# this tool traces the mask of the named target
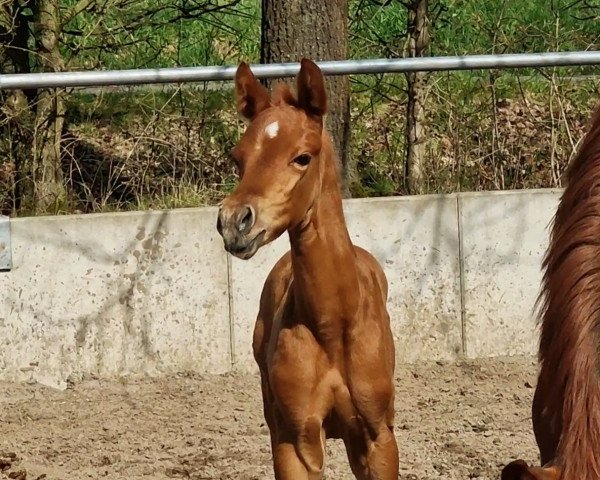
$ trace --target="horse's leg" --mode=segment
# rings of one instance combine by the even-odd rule
[[[362,426],[352,425],[347,430],[343,438],[350,466],[355,477],[359,480],[369,480],[369,473],[367,456],[368,448],[366,440]]]
[[[295,448],[295,443],[292,436],[279,424],[283,423],[276,420],[280,415],[274,403],[267,378],[267,374],[261,371],[261,385],[263,401],[263,411],[266,422],[269,429],[273,461],[273,466],[276,480],[286,480],[296,478],[300,480],[307,480],[309,477],[306,469],[298,457]]]
[[[323,474],[325,451],[325,435],[320,421],[316,418],[309,418],[299,434],[295,433],[290,429],[278,422],[276,435],[272,435],[272,447],[275,476],[276,480],[320,480]]]
[[[345,436],[344,442],[351,470],[357,480],[368,480],[369,476],[367,460],[367,450],[364,444],[364,440],[360,438],[354,437],[346,438]]]
[[[366,440],[364,436],[357,433],[350,433],[344,440],[350,465],[354,476],[359,480],[396,480],[398,475],[398,452],[396,440],[391,429],[387,426],[382,426],[376,434],[374,440]]]
[[[398,451],[396,440],[392,431],[387,425],[382,425],[379,430],[375,439],[370,446],[367,457],[367,461],[370,471],[370,480],[396,480],[398,475],[399,466]]]
[[[393,432],[394,400],[393,383],[384,381],[377,386],[381,389],[378,391],[368,383],[357,382],[360,388],[354,387],[353,392],[354,403],[360,416],[346,423],[347,428],[344,440],[350,465],[354,475],[359,480],[397,480],[399,468],[399,457],[396,439]],[[361,378],[360,372],[356,370],[353,378],[355,382]]]
[[[354,354],[349,356],[347,367],[348,371],[348,387],[352,402],[362,422],[363,448],[356,434],[351,435],[349,455],[355,455],[355,459],[351,460],[360,470],[365,463],[366,479],[371,480],[397,480],[399,468],[398,448],[393,431],[394,407],[394,399],[395,393],[393,377],[394,365],[393,350],[393,341],[390,335],[376,336],[367,321],[357,325],[354,331],[349,334],[347,348]]]
[[[263,411],[270,433],[274,472],[276,480],[321,480],[323,471],[325,451],[325,433],[322,427],[322,422],[315,418],[310,418],[301,429],[292,429],[287,425],[273,400],[266,375],[261,375],[261,383],[263,394]],[[293,433],[300,430],[301,434]]]
[[[548,393],[549,377],[544,367],[542,367],[538,380],[532,404],[532,420],[534,433],[540,453],[541,465],[545,465],[554,459],[560,439],[561,426],[556,424],[560,419],[560,415],[556,416],[556,412],[548,411],[548,405],[547,398]]]

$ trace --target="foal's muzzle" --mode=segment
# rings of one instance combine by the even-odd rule
[[[240,258],[245,259],[251,258],[262,244],[262,240],[265,234],[263,230],[254,235],[252,232],[256,219],[255,211],[250,205],[234,206],[224,206],[219,210],[217,222],[217,229],[224,241],[225,249],[230,253]]]

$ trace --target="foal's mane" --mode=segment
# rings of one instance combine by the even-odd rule
[[[539,357],[544,369],[553,376],[546,387],[548,407],[557,425],[563,426],[556,456],[562,467],[562,480],[585,480],[600,479],[600,104],[595,111],[588,131],[566,174],[567,186],[560,201],[551,230],[549,247],[543,262],[544,274],[540,297],[541,315],[541,334]]]

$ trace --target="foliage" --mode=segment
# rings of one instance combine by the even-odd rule
[[[215,203],[236,181],[226,155],[243,128],[235,113],[230,82],[222,84],[146,87],[135,89],[103,89],[69,92],[63,146],[63,168],[70,196],[65,212],[186,206]],[[429,192],[489,189],[546,187],[560,185],[560,175],[573,153],[598,94],[597,67],[435,73],[429,76],[426,114]],[[234,64],[241,60],[257,62],[260,56],[260,4],[259,0],[60,0],[63,23],[60,47],[67,69],[111,69],[223,64]],[[600,0],[430,0],[432,11],[431,55],[448,55],[598,49],[600,45]],[[358,163],[359,180],[353,187],[354,196],[402,194],[406,88],[403,75],[360,75],[352,77],[352,154]],[[406,35],[406,9],[400,0],[351,0],[351,58],[397,57],[404,55]],[[0,142],[0,203],[8,213],[12,210],[12,153],[5,135]],[[28,0],[13,0],[21,5],[26,15]],[[37,68],[32,54],[30,68]]]
[[[258,38],[260,34],[260,18],[256,3],[250,0],[67,0],[63,0],[67,8],[66,18],[64,50],[65,56],[71,59],[74,68],[106,68],[110,69],[162,67],[184,65],[220,64],[247,56],[257,57],[259,53],[255,42],[248,40]]]

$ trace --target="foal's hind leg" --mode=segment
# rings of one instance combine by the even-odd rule
[[[561,427],[558,423],[560,420],[560,415],[548,409],[548,395],[556,394],[548,386],[550,385],[549,376],[546,370],[542,366],[532,404],[532,420],[534,433],[540,453],[541,464],[544,465],[554,459],[559,444]]]

